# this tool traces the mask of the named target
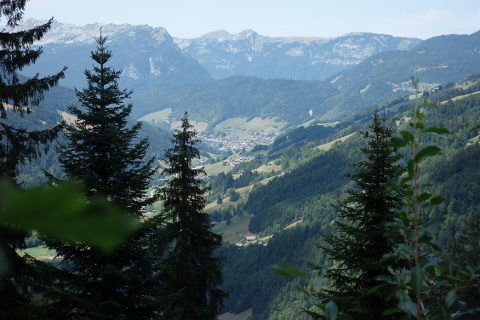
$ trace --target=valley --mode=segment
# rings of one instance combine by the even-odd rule
[[[334,259],[334,238],[351,239],[359,234],[369,236],[382,229],[368,218],[367,229],[357,233],[364,220],[351,222],[345,212],[366,212],[380,203],[366,198],[373,184],[377,193],[403,199],[403,208],[409,208],[413,181],[406,178],[414,172],[421,180],[421,218],[424,246],[434,242],[428,267],[417,268],[422,272],[437,264],[439,252],[452,261],[452,271],[467,266],[469,254],[479,255],[477,234],[480,226],[480,31],[467,35],[442,35],[424,40],[363,32],[356,32],[334,37],[267,37],[249,29],[233,35],[221,30],[190,39],[172,37],[165,28],[125,24],[94,24],[79,26],[54,21],[50,33],[32,47],[43,46],[43,53],[36,63],[21,70],[23,79],[68,66],[68,70],[58,86],[46,92],[32,114],[21,117],[7,106],[8,117],[1,124],[38,131],[65,121],[68,127],[40,153],[27,159],[18,168],[17,183],[25,190],[37,185],[61,185],[68,175],[62,148],[76,132],[74,112],[81,115],[88,109],[77,101],[78,93],[86,84],[83,72],[91,63],[89,55],[100,27],[112,56],[112,69],[120,70],[118,88],[127,97],[121,106],[128,109],[128,118],[115,120],[138,131],[130,143],[141,146],[142,159],[131,160],[128,168],[137,168],[137,163],[148,163],[146,186],[125,207],[129,210],[142,201],[146,204],[139,207],[143,229],[138,239],[110,255],[94,251],[84,241],[76,250],[80,258],[64,268],[82,267],[82,254],[94,252],[85,258],[95,267],[96,260],[106,263],[105,270],[116,269],[107,259],[137,259],[136,250],[145,250],[145,260],[156,262],[145,274],[156,277],[149,289],[168,298],[155,300],[167,304],[189,286],[172,293],[162,286],[177,271],[176,266],[190,260],[188,253],[178,260],[171,253],[177,240],[168,243],[171,234],[182,234],[190,225],[173,230],[173,222],[194,221],[177,217],[190,209],[171,215],[178,207],[194,201],[206,220],[200,226],[219,241],[209,258],[221,262],[221,273],[210,272],[223,282],[217,288],[230,294],[216,314],[220,320],[311,319],[303,310],[322,312],[315,303],[325,303],[343,288],[329,272],[322,283],[323,269],[335,272],[343,268],[342,261],[356,257],[345,255],[344,260]],[[63,249],[75,246],[35,232],[21,239],[26,243],[13,251],[20,256],[56,266],[65,255],[56,256],[53,246]],[[386,149],[399,154],[397,158],[385,158],[399,168],[394,180],[403,180],[404,184],[369,182],[378,174],[371,162],[381,157]],[[343,315],[352,312],[358,320],[368,312],[349,297],[337,301]],[[412,231],[411,213],[399,208],[387,228],[403,223],[402,236]],[[183,190],[172,189],[172,182],[186,172],[193,186],[183,202],[176,203]],[[270,267],[280,263],[296,266],[295,277],[280,277]],[[99,153],[93,148],[88,152],[96,159],[111,160],[104,172],[122,162],[107,152]],[[189,251],[197,253],[206,237],[193,237],[187,241]],[[412,272],[403,265],[386,268],[408,278]],[[464,299],[479,309],[478,303],[459,290],[455,299]],[[135,268],[120,263],[114,277]],[[443,306],[445,299],[432,296],[425,302]],[[383,127],[375,129],[372,122],[376,115],[382,117]],[[25,21],[23,28],[31,28],[41,22],[33,19]],[[92,131],[113,123],[107,122],[86,126]],[[125,188],[105,197],[107,203],[124,192]],[[187,116],[192,130],[181,136]],[[452,315],[458,308],[452,303],[443,310]],[[35,303],[48,305],[51,301],[39,295]],[[68,297],[69,287],[65,285],[49,292],[59,290]],[[369,260],[363,265],[375,265],[375,275],[384,270]],[[118,300],[131,294],[143,302],[144,295],[128,292]],[[122,181],[123,176],[115,176],[103,184]],[[446,283],[439,295],[456,287]],[[355,279],[360,277],[347,269],[343,274]],[[426,151],[410,160],[417,147]],[[402,290],[412,295],[412,284],[408,283]],[[79,151],[69,156],[70,161],[78,161]],[[184,148],[170,149],[182,140]],[[348,245],[356,250],[367,243]],[[99,144],[108,146],[114,143],[106,139]],[[101,183],[87,190],[94,194]],[[391,133],[393,137],[379,138],[385,132]],[[364,253],[358,260],[367,259],[370,253]],[[384,229],[376,241],[383,242]],[[341,231],[347,225],[352,233]],[[179,164],[183,158],[192,162]]]

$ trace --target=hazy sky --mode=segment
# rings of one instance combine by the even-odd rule
[[[423,39],[444,34],[469,34],[480,30],[480,0],[365,0],[200,0],[30,0],[26,5],[25,18],[47,19],[53,16],[59,22],[83,25],[91,23],[146,24],[154,27],[163,26],[173,37],[184,38],[194,38],[216,30],[223,29],[233,34],[251,28],[263,36],[336,36],[351,32],[368,32],[389,34],[397,36],[417,37]]]

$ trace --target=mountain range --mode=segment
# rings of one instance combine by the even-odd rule
[[[407,50],[422,42],[420,39],[397,37],[367,33],[354,33],[332,38],[310,38],[294,37],[286,38],[262,36],[251,30],[244,31],[236,35],[232,35],[223,30],[207,34],[197,39],[175,39],[162,27],[154,28],[144,25],[90,24],[82,27],[55,21],[47,35],[37,44],[45,47],[41,62],[25,70],[25,75],[31,75],[48,67],[69,67],[66,78],[61,84],[68,87],[81,86],[81,73],[89,64],[89,52],[94,49],[94,38],[99,36],[100,30],[108,39],[108,45],[114,54],[112,61],[114,67],[124,71],[124,82],[130,84],[134,90],[146,87],[166,88],[205,82],[234,75],[253,76],[268,79],[322,80],[353,66],[375,53],[396,50]],[[42,22],[34,19],[29,19],[18,29],[29,28]]]
[[[178,46],[197,60],[214,78],[219,79],[234,75],[254,76],[266,79],[274,79],[279,78],[299,80],[323,80],[335,74],[358,64],[371,55],[381,52],[396,50],[408,50],[421,43],[421,39],[396,37],[388,35],[368,33],[351,33],[333,38],[319,37],[269,37],[261,35],[252,30],[247,30],[234,35],[223,30],[219,30],[195,39],[173,39]]]
[[[332,38],[286,38],[261,36],[249,29],[234,36],[225,31],[217,31],[196,39],[175,39],[163,28],[154,28],[144,25],[89,24],[83,27],[55,22],[51,29],[38,45],[43,46],[44,53],[36,64],[24,70],[25,75],[48,74],[67,66],[66,79],[61,82],[63,86],[82,88],[85,84],[84,70],[91,68],[90,51],[94,49],[94,40],[101,32],[109,38],[107,44],[112,53],[112,68],[124,70],[119,86],[135,91],[131,101],[134,105],[133,114],[139,118],[149,113],[169,108],[173,111],[172,116],[177,117],[189,110],[193,119],[210,123],[241,115],[245,117],[266,116],[278,116],[292,124],[298,124],[314,119],[329,121],[390,99],[412,94],[413,88],[408,85],[411,76],[418,77],[426,83],[421,90],[433,88],[450,81],[458,81],[480,70],[480,31],[470,35],[445,35],[424,40],[367,33],[354,33]],[[21,28],[30,27],[41,22],[30,18]]]

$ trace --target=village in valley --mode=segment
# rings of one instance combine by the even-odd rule
[[[245,129],[242,135],[230,135],[213,137],[209,134],[208,136],[203,133],[199,133],[198,137],[206,144],[212,147],[218,148],[219,151],[226,151],[231,150],[232,152],[239,151],[247,149],[251,149],[257,145],[267,145],[272,143],[278,135],[279,135],[280,131],[271,131],[269,132],[257,131]],[[227,129],[227,131],[233,131],[237,129]]]

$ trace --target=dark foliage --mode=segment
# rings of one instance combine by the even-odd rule
[[[153,202],[156,198],[145,198],[144,194],[153,173],[152,168],[153,160],[143,161],[149,142],[145,139],[133,144],[141,126],[140,122],[128,128],[127,118],[131,111],[133,105],[125,105],[124,100],[129,98],[131,93],[126,90],[120,90],[117,83],[120,73],[106,66],[112,54],[105,46],[106,38],[101,35],[96,40],[98,48],[90,54],[95,63],[93,71],[84,71],[89,86],[82,91],[76,90],[77,97],[82,107],[70,106],[69,111],[77,117],[75,127],[66,127],[67,146],[59,146],[59,160],[68,179],[82,185],[86,199],[93,197],[102,197],[141,222],[143,218],[140,208]],[[44,270],[52,282],[45,292],[45,308],[49,310],[51,319],[149,319],[158,313],[158,306],[153,298],[156,288],[153,275],[155,271],[150,251],[148,238],[154,226],[145,223],[139,230],[108,254],[91,247],[85,243],[72,243],[50,238],[44,235],[42,239],[48,248],[55,249],[62,262],[63,269]],[[49,177],[55,182],[54,176]]]
[[[7,29],[3,29],[0,33],[0,100],[0,176],[15,180],[18,174],[18,166],[30,159],[36,158],[41,152],[41,147],[48,147],[47,143],[53,140],[60,130],[59,126],[44,130],[31,131],[27,128],[18,127],[7,120],[9,114],[16,112],[22,116],[26,113],[32,113],[32,107],[36,107],[43,98],[43,94],[58,83],[59,79],[63,78],[65,69],[52,76],[41,77],[37,74],[33,79],[23,80],[17,75],[18,71],[35,62],[42,52],[41,49],[30,49],[35,40],[40,40],[51,27],[52,20],[31,29],[15,32],[10,32],[6,30],[16,27],[22,19],[26,0],[13,0],[0,2],[0,15],[7,20]],[[0,226],[0,250],[8,262],[10,270],[0,282],[0,318],[19,319],[26,319],[31,311],[31,285],[39,279],[28,263],[28,257],[21,257],[16,253],[16,249],[22,249],[26,247],[25,240],[30,235],[29,231],[13,226]]]
[[[205,174],[202,169],[191,169],[192,160],[199,157],[199,152],[195,145],[199,141],[195,139],[196,133],[191,130],[186,111],[182,121],[181,131],[177,131],[172,139],[173,147],[166,152],[166,161],[168,165],[164,173],[170,176],[167,187],[162,190],[161,198],[164,202],[164,214],[170,222],[166,226],[172,246],[165,263],[167,268],[171,270],[171,277],[165,281],[170,294],[178,294],[164,314],[169,315],[179,315],[179,319],[185,320],[204,319],[216,319],[217,313],[221,310],[226,293],[217,287],[223,282],[222,269],[222,258],[215,257],[213,253],[221,244],[222,236],[211,232],[211,224],[208,214],[204,213],[205,200],[204,196],[205,192],[199,175]]]

